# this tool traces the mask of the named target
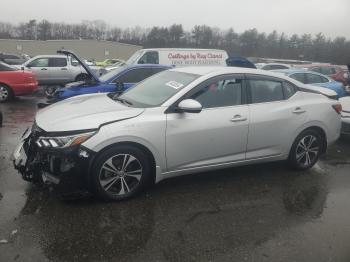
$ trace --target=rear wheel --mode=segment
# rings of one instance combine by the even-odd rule
[[[321,152],[322,152],[322,147],[324,143],[322,136],[316,130],[309,129],[302,132],[296,139],[291,149],[289,157],[289,162],[293,168],[299,170],[303,170],[311,168],[318,160]]]
[[[13,93],[10,87],[6,86],[7,85],[0,84],[0,102],[5,102],[11,100],[13,97]]]
[[[125,145],[109,149],[101,153],[96,159],[92,168],[91,176],[93,190],[97,196],[105,200],[121,200],[129,198],[140,192],[149,182],[151,178],[151,164],[146,154],[141,150],[135,147]]]

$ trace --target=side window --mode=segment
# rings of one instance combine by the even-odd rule
[[[288,99],[295,94],[297,90],[296,91],[296,87],[290,83],[286,82],[284,82],[283,85],[283,90],[285,99]]]
[[[40,58],[36,59],[29,64],[30,67],[48,67],[49,61],[49,59],[47,58]]]
[[[271,70],[271,65],[266,65],[261,68],[264,70]]]
[[[310,71],[321,73],[321,68],[317,67],[313,68],[311,68]]]
[[[252,103],[257,103],[270,102],[284,100],[282,83],[278,81],[268,80],[249,80],[249,81],[251,96]]]
[[[295,73],[297,74],[293,74],[289,76],[289,77],[298,81],[305,84],[306,83],[305,74],[303,73]]]
[[[145,79],[154,74],[151,68],[141,68],[139,69],[133,69],[127,72],[120,77],[114,80],[113,82],[132,83],[137,83]]]
[[[165,70],[167,70],[167,68],[153,68],[152,70],[154,75],[155,74],[161,72]]]
[[[49,61],[49,67],[66,67],[67,65],[67,59],[65,58],[50,58]]]
[[[329,82],[329,79],[325,78],[327,77],[320,76],[322,83],[326,83]]]
[[[307,75],[306,73],[307,84],[319,83],[323,83],[322,82],[321,76],[314,74],[308,73]]]
[[[329,75],[336,74],[336,72],[335,68],[331,67],[324,67],[322,68],[321,69],[321,73],[325,75]]]
[[[196,100],[205,108],[210,108],[231,106],[240,105],[242,104],[242,79],[236,79],[233,78],[225,80],[217,81],[210,83],[206,85],[199,91],[190,98]]]
[[[271,65],[270,68],[271,66],[271,70],[286,69],[288,69],[288,67],[283,65]]]
[[[139,59],[138,64],[159,64],[159,55],[157,51],[148,51]]]

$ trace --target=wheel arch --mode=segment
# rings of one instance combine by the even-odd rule
[[[0,82],[0,85],[7,86],[5,87],[9,88],[10,92],[10,99],[15,96],[15,92],[13,88],[7,83],[3,82]]]
[[[80,72],[82,73],[77,74],[75,77],[75,81],[78,81],[79,77],[83,76],[88,77],[90,76],[86,73]]]
[[[157,179],[156,178],[157,174],[156,165],[157,167],[157,162],[153,152],[146,146],[140,143],[132,141],[123,141],[119,142],[116,142],[106,146],[97,152],[97,154],[100,154],[111,148],[119,146],[132,146],[139,149],[144,152],[147,156],[149,160],[152,164],[151,163],[152,173],[152,182],[155,183]],[[95,159],[95,157],[93,160],[94,163]]]
[[[290,147],[291,148],[294,142],[299,135],[303,132],[307,130],[313,130],[317,132],[321,135],[322,139],[322,152],[320,153],[325,153],[327,149],[328,144],[327,141],[327,134],[325,128],[318,123],[312,123],[311,125],[305,126],[297,132]]]

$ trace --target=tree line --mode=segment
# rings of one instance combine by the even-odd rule
[[[270,33],[259,32],[257,29],[250,29],[240,33],[236,32],[231,28],[224,30],[206,25],[196,25],[190,30],[185,30],[181,24],[174,24],[170,26],[146,28],[138,26],[130,28],[111,27],[101,20],[89,21],[83,21],[80,23],[74,24],[51,22],[47,20],[38,21],[33,19],[26,22],[20,23],[16,25],[11,23],[0,22],[0,39],[26,39],[30,40],[81,39],[91,39],[115,41],[129,44],[133,44],[156,48],[167,47],[185,47],[208,48],[217,48],[226,50],[231,55],[253,57],[262,57],[305,60],[324,62],[329,62],[337,64],[345,64],[350,63],[350,41],[345,38],[340,36],[332,39],[320,33],[315,35],[309,34],[297,35],[299,34],[288,35],[274,31]]]

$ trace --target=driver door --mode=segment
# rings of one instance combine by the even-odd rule
[[[206,81],[185,98],[195,99],[202,104],[203,108],[200,113],[179,113],[170,111],[167,115],[166,144],[166,151],[168,171],[196,168],[202,168],[213,165],[233,163],[233,162],[245,160],[247,142],[249,119],[249,106],[245,104],[246,99],[244,79],[242,75],[229,75],[227,76],[219,77]]]
[[[49,59],[49,58],[42,57],[34,60],[27,65],[28,68],[36,75],[37,79],[40,84],[48,84],[50,81]]]

